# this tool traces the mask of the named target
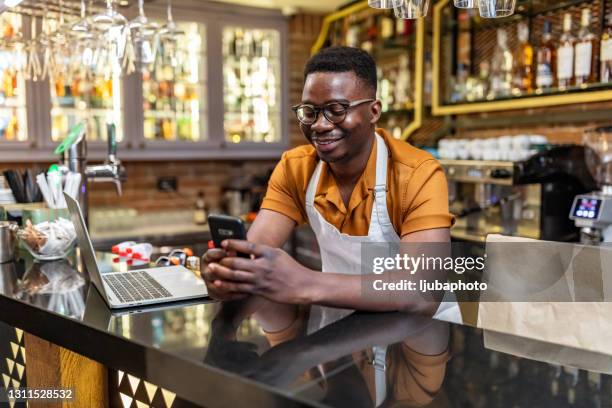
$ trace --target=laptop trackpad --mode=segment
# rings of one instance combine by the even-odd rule
[[[169,267],[163,267],[147,269],[148,273],[174,296],[182,296],[200,294],[206,294],[206,286],[203,280],[196,277],[189,269],[179,266],[171,266]]]

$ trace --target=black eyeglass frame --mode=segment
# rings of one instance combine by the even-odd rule
[[[306,126],[310,126],[317,122],[320,113],[322,112],[326,120],[333,124],[338,124],[343,122],[346,118],[349,109],[369,102],[375,102],[377,99],[364,99],[351,102],[339,101],[335,101],[324,104],[319,106],[311,104],[299,104],[292,107],[298,121],[302,124]],[[331,119],[326,112],[326,108],[332,105],[339,105],[343,107],[344,111],[341,119],[335,121]],[[311,123],[301,120],[298,114],[298,110],[303,107],[309,107],[314,111],[315,115],[314,119]]]

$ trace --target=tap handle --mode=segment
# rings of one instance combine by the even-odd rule
[[[107,134],[108,150],[108,154],[109,160],[114,161],[116,157],[117,148],[116,133],[116,128],[114,123],[107,123]]]

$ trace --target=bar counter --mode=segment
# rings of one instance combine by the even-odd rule
[[[112,312],[72,259],[37,264],[27,259],[0,265],[0,371],[5,385],[35,388],[74,388],[75,400],[62,406],[200,406],[213,407],[330,406],[345,407],[404,406],[466,407],[547,406],[612,406],[612,377],[595,371],[612,372],[611,356],[521,337],[399,313],[355,313],[311,334],[299,329],[285,343],[265,335],[255,320],[234,304],[224,304],[205,300],[144,309]],[[377,360],[372,352],[373,346],[387,346],[387,361]],[[551,364],[561,356],[571,356],[574,368]],[[29,406],[47,406],[38,401],[29,401]]]

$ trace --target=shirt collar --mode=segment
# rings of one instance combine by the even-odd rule
[[[331,172],[327,163],[322,163],[321,176],[316,195],[317,198],[323,198],[332,204],[343,214],[351,211],[359,205],[371,192],[374,189],[376,176],[376,158],[377,146],[376,139],[374,139],[369,157],[364,171],[358,180],[350,199],[348,210],[345,206],[340,194],[339,188],[337,183]],[[385,139],[384,131],[381,132],[382,128],[375,131]]]

